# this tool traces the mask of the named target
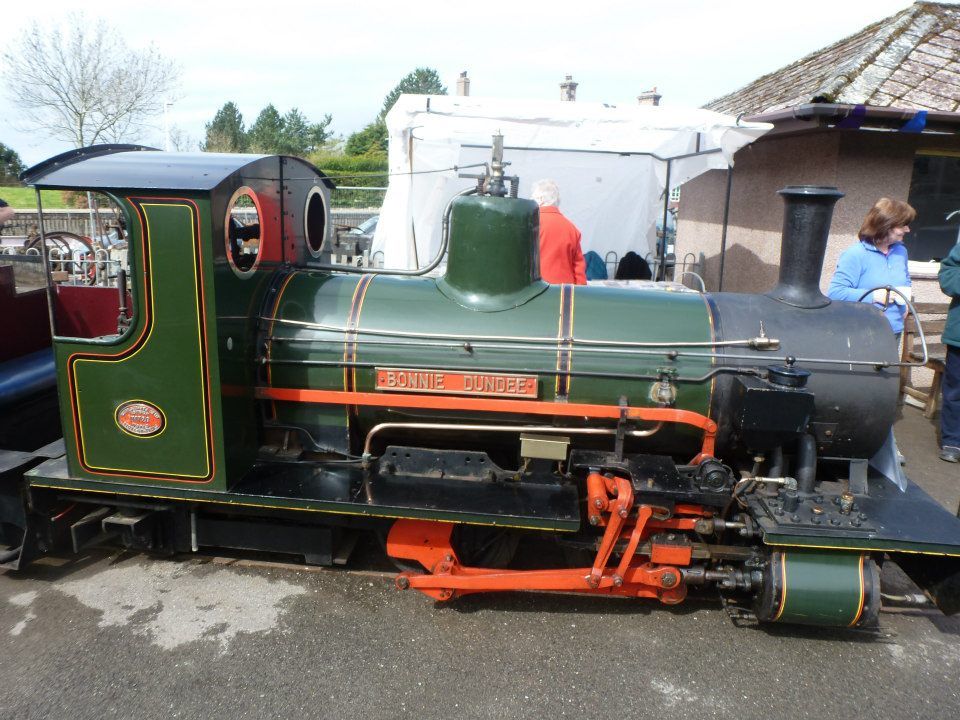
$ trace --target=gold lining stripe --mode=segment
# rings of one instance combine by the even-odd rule
[[[786,556],[786,553],[782,552],[780,553],[781,561],[781,577],[782,589],[780,605],[778,611],[773,620],[778,621],[784,612],[786,606],[787,594]]]
[[[848,627],[852,627],[856,625],[862,614],[865,602],[865,588],[864,567],[865,557],[862,553],[859,558],[859,563],[858,567],[859,573],[860,597],[858,607],[853,620],[849,623]]]
[[[200,289],[195,281],[193,287],[196,312],[196,323],[198,334],[198,353],[200,357],[201,381],[200,385],[201,403],[204,415],[203,432],[205,472],[200,474],[174,473],[163,473],[175,482],[210,482],[214,473],[211,467],[212,456],[208,431],[211,421],[208,399],[209,389],[203,367],[205,349],[203,324],[207,320],[201,308]],[[199,219],[199,212],[194,203],[176,198],[169,202],[143,202],[138,198],[126,198],[135,208],[139,206],[145,225],[141,230],[141,241],[144,248],[148,247],[151,255],[153,251],[153,235],[150,216],[146,208],[167,208],[174,207],[185,208],[189,215],[191,239],[191,256],[193,267],[193,277],[202,285],[203,281],[202,272],[198,267],[198,253],[203,251],[198,247],[197,226]],[[132,353],[121,357],[109,356],[72,359],[77,355],[92,354],[88,352],[73,353],[68,359],[68,364],[73,394],[79,394],[76,376],[78,364],[83,363],[125,362],[137,356],[149,343],[158,321],[155,299],[154,264],[151,257],[149,268],[150,285],[150,325],[146,337]],[[84,440],[84,430],[81,404],[77,398],[75,409],[77,418],[82,467],[95,475],[98,470],[129,475],[133,477],[153,477],[158,474],[149,471],[127,468],[103,467],[90,464],[87,459],[87,444]]]
[[[571,379],[569,372],[572,368],[574,287],[571,283],[561,285],[557,341],[557,354],[555,390],[555,395],[558,400],[565,401],[569,398]]]
[[[713,309],[707,296],[704,293],[701,297],[705,304],[710,333],[710,342],[718,342]],[[713,401],[717,382],[717,375],[710,380],[710,388],[706,416],[712,418]],[[711,368],[716,366],[718,361],[717,354],[718,350],[717,346],[713,346],[710,363]]]
[[[353,364],[357,358],[359,321],[366,293],[376,275],[363,275],[356,284],[352,297],[344,335],[344,350],[343,357],[345,365],[343,372],[343,387],[345,392],[353,392],[356,388],[356,368]],[[357,406],[346,406],[345,411],[346,426],[349,430],[351,417],[356,415],[358,411]]]
[[[282,298],[290,282],[298,272],[294,270],[283,280],[273,304],[267,335],[267,339],[266,356],[268,361],[266,365],[267,381],[267,386],[272,386],[272,364],[270,360],[272,356],[273,334]],[[277,419],[277,410],[275,401],[270,402],[272,418]]]

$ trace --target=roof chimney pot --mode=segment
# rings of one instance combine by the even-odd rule
[[[457,81],[457,96],[469,96],[470,82],[467,71],[466,70],[461,72]]]
[[[639,95],[637,97],[638,103],[641,105],[659,106],[662,95],[658,94],[656,86],[655,85],[652,89],[644,91]]]
[[[572,80],[572,75],[566,75],[564,82],[560,84],[561,94],[560,101],[565,101],[572,102],[576,100],[576,90],[578,86],[578,83]]]

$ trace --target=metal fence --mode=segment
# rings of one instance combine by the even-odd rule
[[[334,226],[342,228],[352,228],[358,226],[371,217],[379,214],[387,188],[383,187],[371,187],[339,186],[331,192],[331,220]]]
[[[705,291],[705,284],[702,277],[703,271],[703,257],[698,258],[693,252],[689,252],[679,261],[672,252],[666,255],[663,279],[683,284],[692,289]],[[616,251],[608,251],[604,257],[604,263],[607,269],[608,278],[614,278],[621,259]],[[659,258],[652,252],[648,252],[644,258],[654,278],[659,277]]]
[[[87,209],[44,209],[44,225],[46,231],[66,231],[85,236],[91,236],[91,212]],[[39,220],[37,211],[18,210],[13,218],[5,224],[0,232],[4,236],[30,236],[39,233]],[[99,226],[103,227],[108,223],[112,223],[115,219],[114,213],[108,209],[99,210],[100,219]]]
[[[339,189],[333,191],[331,215],[331,221],[334,226],[347,229],[356,227],[380,212],[385,188],[363,188],[366,204],[362,206],[346,206],[340,203]],[[90,212],[85,209],[57,210],[44,210],[45,231],[65,231],[84,236],[91,236],[91,225]],[[0,229],[0,234],[4,237],[29,237],[39,233],[39,219],[36,211],[17,211],[14,217]],[[100,210],[100,227],[115,220],[114,214],[107,210]]]

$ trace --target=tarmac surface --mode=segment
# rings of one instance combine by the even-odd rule
[[[660,717],[665,716],[750,719],[833,717],[960,718],[960,621],[925,607],[884,611],[879,633],[734,624],[718,603],[697,600],[672,609],[646,602],[545,595],[470,596],[441,607],[418,593],[395,591],[387,568],[350,571],[195,556],[170,560],[103,551],[76,558],[45,558],[18,574],[0,576],[0,718],[369,718],[389,717],[452,718]],[[909,475],[952,511],[960,498],[960,467],[938,460],[933,426],[914,408],[906,408],[896,431]],[[883,576],[896,588],[910,582],[888,564]]]

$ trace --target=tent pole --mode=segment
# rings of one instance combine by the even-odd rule
[[[721,240],[718,292],[723,291],[723,279],[728,226],[733,167],[728,165],[727,172],[727,178],[724,209]]]
[[[664,193],[664,199],[662,221],[662,235],[659,239],[658,264],[656,279],[661,281],[665,279],[665,263],[667,236],[667,222],[670,194],[670,183],[671,177],[672,161],[667,159],[666,182]]]

